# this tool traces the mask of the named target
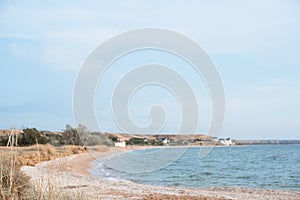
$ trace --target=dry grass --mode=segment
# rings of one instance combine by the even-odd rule
[[[71,194],[66,194],[60,191],[55,185],[51,183],[51,180],[45,180],[48,181],[47,188],[42,188],[44,180],[41,180],[41,184],[33,186],[30,182],[30,177],[26,176],[21,170],[21,166],[33,166],[40,162],[51,160],[55,159],[55,158],[67,156],[84,152],[84,149],[81,147],[75,146],[53,147],[49,145],[36,145],[28,147],[0,147],[0,199],[6,200],[25,199],[54,200],[83,199],[83,195],[75,192]]]
[[[28,147],[0,147],[0,151],[2,154],[9,155],[15,155],[16,157],[17,163],[18,163],[22,166],[33,166],[40,162],[52,160],[56,158],[61,157],[67,156],[84,152],[85,151],[83,147],[77,146],[51,147],[53,146],[46,144],[48,145],[36,145]]]
[[[49,179],[47,185],[45,188],[45,184],[42,183],[42,179],[40,183],[41,184],[33,186],[29,193],[32,196],[29,196],[25,199],[44,200],[79,200],[86,199],[84,194],[82,192],[78,191],[67,191],[63,189],[58,187],[50,180]]]
[[[16,160],[16,156],[12,154],[10,155],[6,155],[2,153],[1,152],[0,161],[0,199],[19,199],[19,197],[23,195],[26,196],[29,188],[29,179],[31,179],[21,172],[20,168],[20,164],[18,164]]]

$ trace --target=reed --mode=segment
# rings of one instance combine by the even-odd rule
[[[47,180],[41,179],[39,184],[35,185],[32,185],[28,176],[22,172],[21,167],[26,165],[29,166],[33,166],[40,162],[45,161],[51,160],[56,158],[70,155],[84,152],[84,148],[76,146],[57,147],[53,147],[50,145],[37,145],[32,146],[28,147],[0,147],[0,199],[7,200],[28,199],[47,200],[60,200],[79,199],[83,199],[83,195],[79,192],[73,191],[64,191],[55,185],[51,179]],[[46,188],[45,187],[44,181],[47,181]],[[51,177],[55,177],[54,175]]]

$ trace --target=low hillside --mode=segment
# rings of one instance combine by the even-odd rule
[[[126,142],[127,145],[147,145],[160,146],[168,144],[169,145],[185,145],[189,144],[200,145],[214,145],[213,137],[200,134],[168,134],[146,135],[130,134],[114,133],[110,133],[92,132],[88,131],[86,127],[80,125],[76,128],[71,127],[70,125],[66,125],[65,130],[61,132],[41,131],[34,128],[28,128],[21,130],[14,130],[13,132],[10,130],[0,130],[0,146],[5,146],[9,143],[14,143],[8,145],[19,146],[29,146],[37,144],[50,144],[54,146],[71,145],[91,146],[98,145],[114,146],[115,142]],[[10,139],[9,138],[12,132],[13,133]]]

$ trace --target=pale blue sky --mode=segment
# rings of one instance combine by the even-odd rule
[[[67,123],[74,125],[72,110],[72,95],[74,82],[82,64],[92,50],[104,41],[119,33],[134,29],[148,27],[172,29],[186,35],[203,46],[216,65],[223,79],[227,100],[227,109],[225,125],[221,136],[245,139],[300,139],[300,2],[295,0],[269,1],[254,0],[242,1],[96,1],[41,1],[0,1],[0,57],[1,63],[0,72],[1,76],[0,83],[1,96],[0,101],[0,128],[8,128],[12,122],[19,127],[25,126],[53,130],[62,130]],[[200,108],[200,120],[199,132],[206,132],[210,118],[210,109],[209,97],[203,83],[186,64],[175,57],[160,52],[144,51],[129,56],[112,65],[95,98],[98,119],[105,131],[119,132],[111,117],[109,94],[118,78],[135,65],[155,61],[171,65],[185,76],[196,92]],[[160,103],[167,106],[166,110],[170,112],[165,132],[174,132],[179,122],[175,116],[178,112],[175,99],[161,88],[148,88],[133,98],[131,106],[133,118],[142,125],[148,122],[147,108],[154,103]]]

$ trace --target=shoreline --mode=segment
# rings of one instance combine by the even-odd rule
[[[26,166],[22,167],[22,171],[32,177],[31,182],[35,185],[43,185],[43,189],[49,187],[49,182],[56,186],[59,191],[67,193],[76,191],[82,195],[87,199],[212,199],[272,199],[299,199],[300,195],[300,191],[273,190],[226,187],[202,188],[182,188],[163,186],[159,186],[147,185],[129,181],[121,180],[111,180],[103,178],[96,178],[88,171],[93,167],[92,162],[96,159],[102,158],[126,151],[141,149],[145,149],[145,146],[133,146],[135,147],[123,148],[118,148],[112,147],[95,150],[92,155],[89,153],[84,153],[65,157],[37,164],[36,166],[32,167]]]

